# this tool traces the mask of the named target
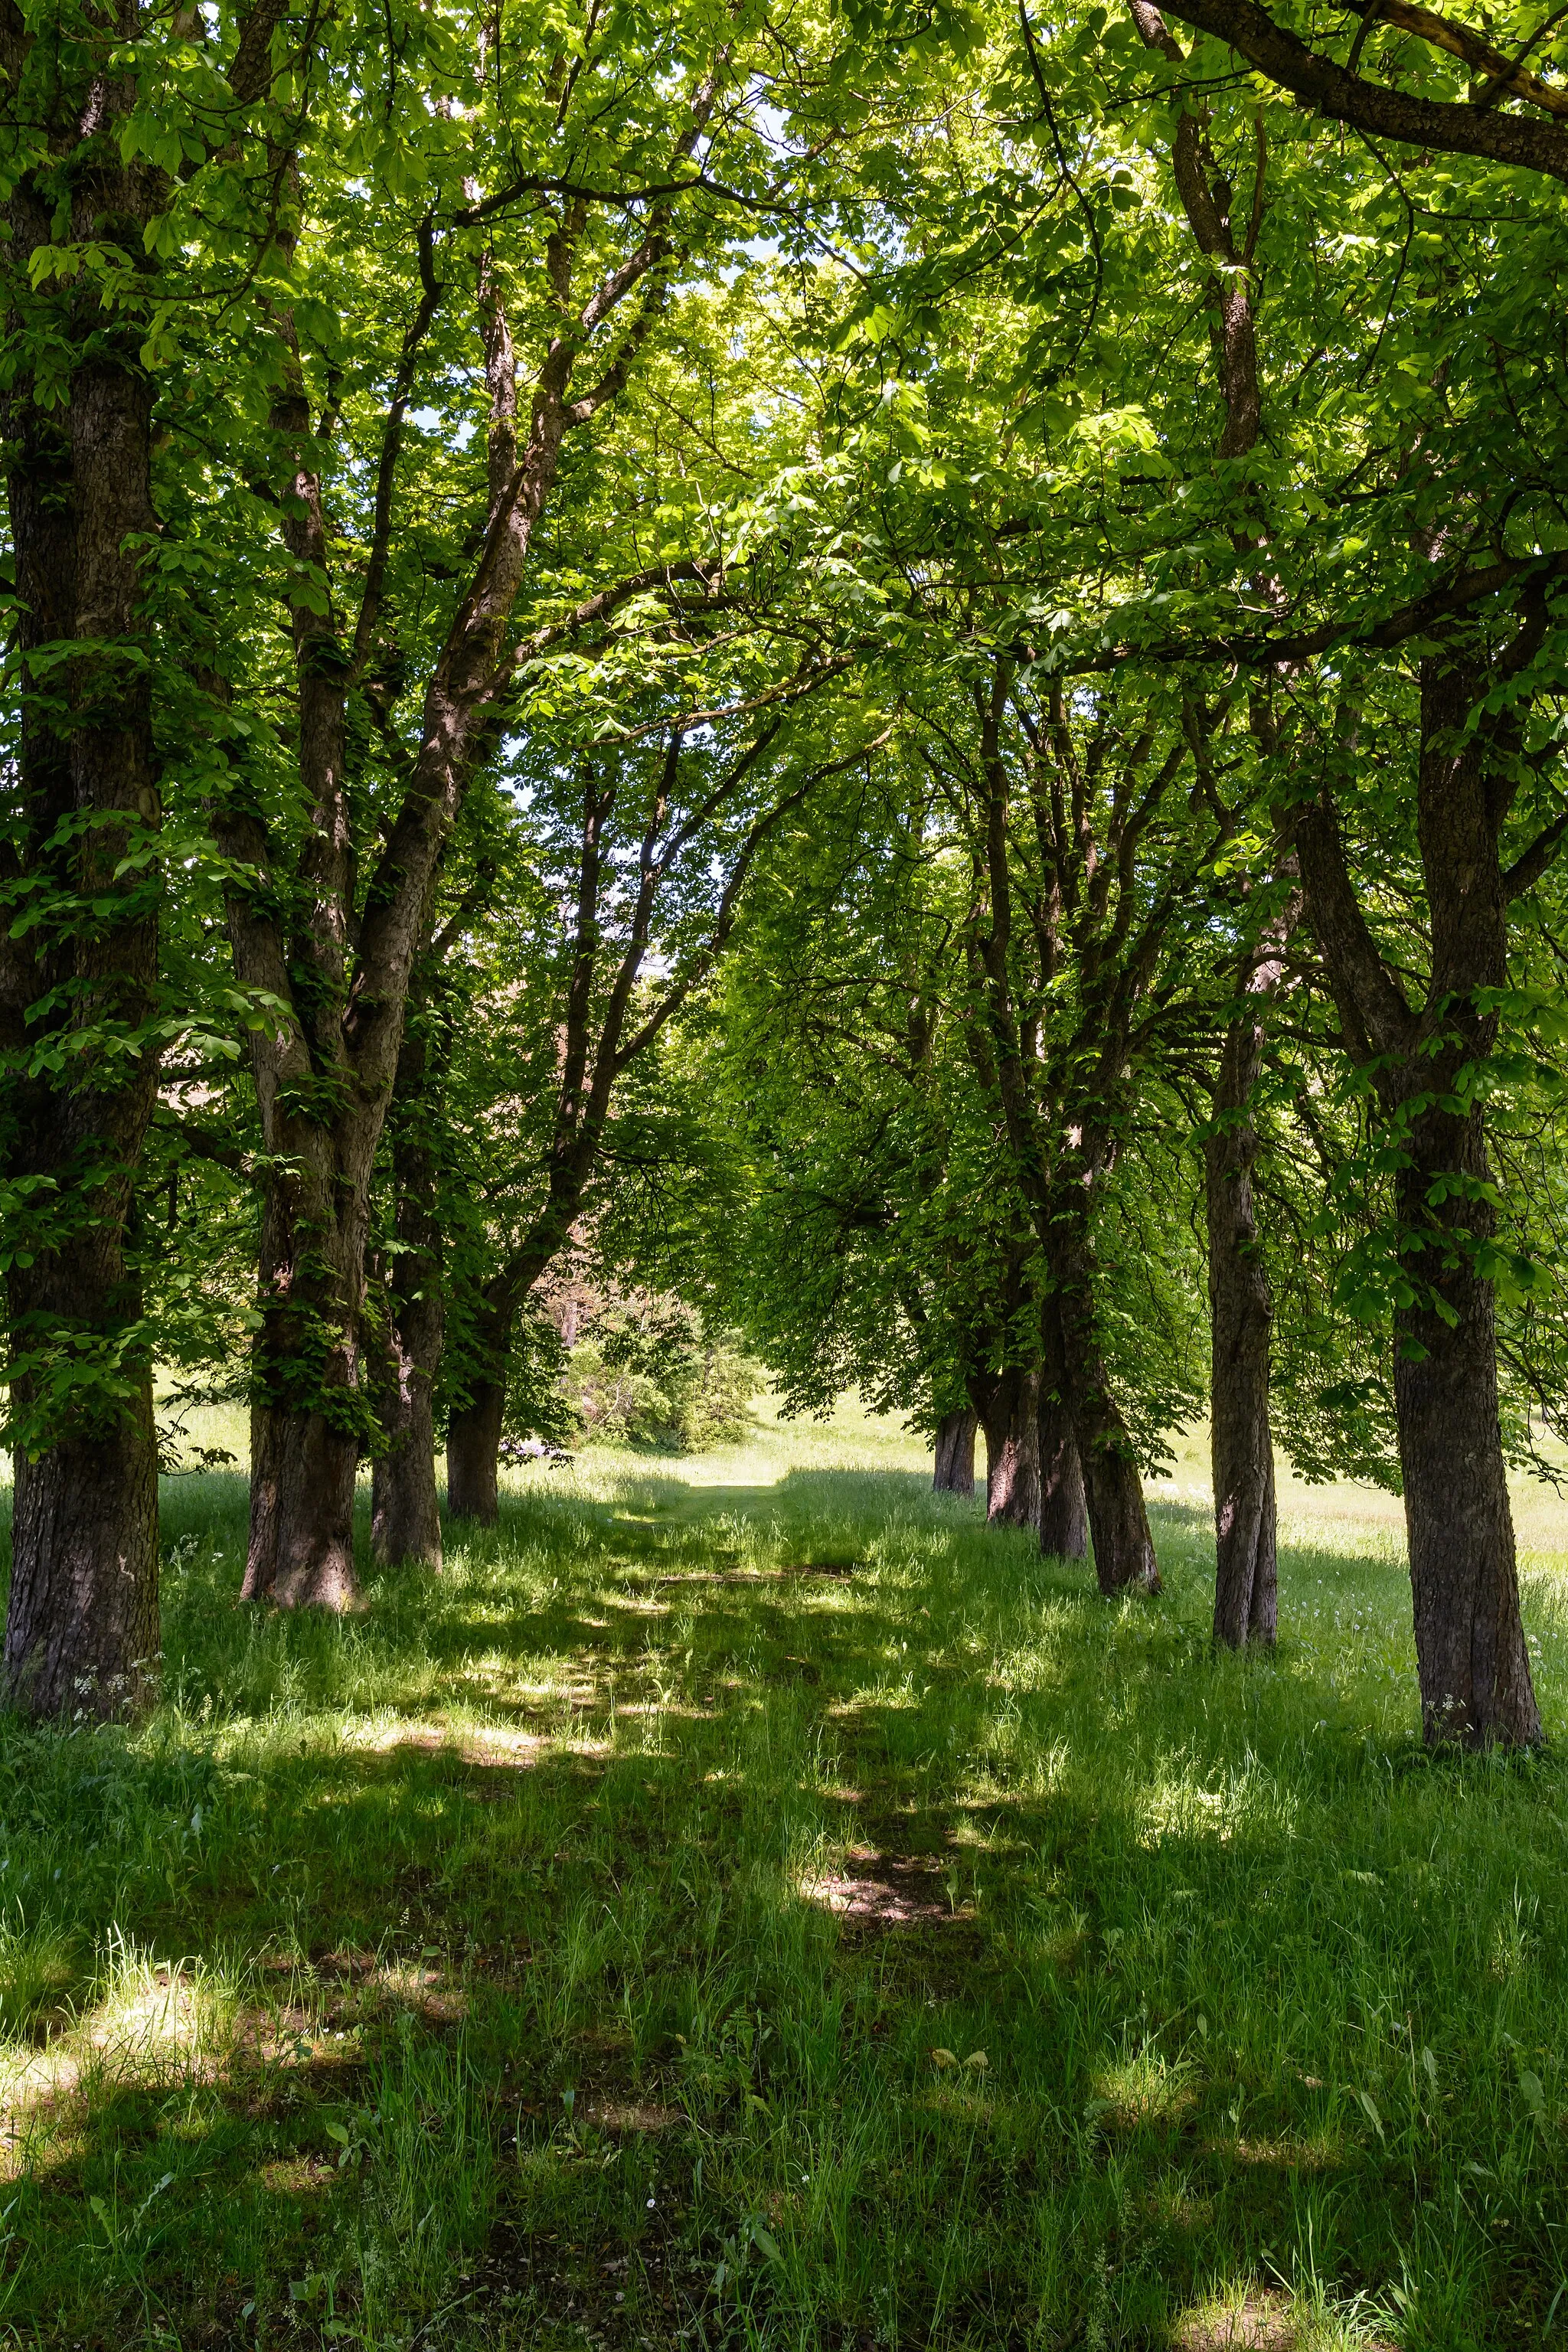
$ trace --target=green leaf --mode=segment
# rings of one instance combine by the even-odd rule
[[[1361,2088],[1356,2095],[1378,2136],[1380,2142],[1385,2142],[1384,2128],[1378,2107],[1370,2092]]]

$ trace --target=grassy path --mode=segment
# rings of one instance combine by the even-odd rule
[[[933,1499],[903,1442],[860,1430],[661,1475],[625,1463],[533,1474],[439,1579],[381,1578],[367,1618],[338,1625],[236,1612],[245,1497],[237,1479],[174,1484],[164,1707],[137,1737],[0,1735],[1,2341],[41,2347],[689,2347],[1373,2346],[1522,2347],[1568,2337],[1567,1790],[1561,1763],[1430,1765],[1416,1748],[1406,1586],[1391,1542],[1337,1524],[1286,1553],[1279,1660],[1247,1668],[1207,1653],[1204,1511],[1179,1493],[1157,1507],[1168,1597],[1116,1610],[966,1507]],[[1526,1599],[1549,1727],[1568,1723],[1568,1632],[1556,1572],[1541,1570]]]

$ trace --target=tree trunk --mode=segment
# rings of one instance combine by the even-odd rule
[[[1481,1114],[1462,1108],[1473,1093],[1468,1076],[1496,1045],[1495,995],[1508,982],[1508,888],[1499,847],[1520,769],[1521,718],[1507,698],[1489,712],[1488,702],[1540,653],[1547,608],[1527,606],[1515,640],[1500,656],[1480,642],[1421,659],[1417,829],[1431,932],[1431,971],[1426,1003],[1418,1013],[1380,954],[1357,899],[1331,793],[1292,814],[1309,914],[1348,1036],[1373,1068],[1384,1136],[1401,1154],[1397,1207],[1401,1256],[1417,1297],[1394,1314],[1394,1400],[1404,1480],[1423,1725],[1428,1744],[1531,1746],[1542,1737],[1521,1618],[1514,1541],[1500,1433],[1493,1289],[1479,1265],[1496,1224]]]
[[[375,1397],[382,1447],[374,1459],[372,1479],[372,1549],[382,1563],[417,1562],[437,1570],[442,1567],[442,1541],[435,1467],[434,1386],[440,1367],[444,1339],[442,1240],[428,1027],[435,1016],[427,982],[422,982],[413,1002],[400,1050],[389,1123],[395,1204],[394,1231],[396,1245],[386,1286],[387,1321]]]
[[[358,1459],[368,1428],[367,1403],[360,1379],[359,1330],[364,1255],[365,1181],[335,1183],[331,1155],[318,1153],[314,1167],[302,1155],[270,1175],[263,1204],[261,1243],[261,1324],[252,1347],[250,1529],[242,1599],[343,1611],[361,1605],[353,1559],[353,1515]],[[321,1145],[324,1131],[313,1126],[300,1142]]]
[[[151,1689],[158,1644],[157,1486],[149,1339],[127,1247],[137,1170],[154,1099],[159,1047],[146,1034],[157,983],[158,879],[142,856],[161,818],[138,539],[157,528],[151,496],[151,395],[135,312],[104,309],[89,278],[70,299],[64,324],[90,357],[71,371],[68,404],[40,413],[26,369],[26,335],[12,334],[18,370],[6,402],[21,711],[13,778],[19,824],[0,854],[0,879],[41,887],[49,921],[0,945],[0,1024],[16,1065],[7,1081],[8,1176],[35,1180],[23,1193],[42,1221],[13,1259],[7,1285],[16,1454],[5,1676],[12,1703],[38,1717],[132,1712]],[[121,160],[117,133],[132,93],[109,79],[88,117],[79,111],[86,89],[64,87],[59,162],[71,142],[72,236],[119,238],[133,274],[142,264],[147,187]],[[9,202],[12,255],[25,283],[28,254],[56,234],[52,195],[29,176]],[[58,1037],[54,1070],[33,1060]],[[64,725],[55,713],[63,688],[70,707]]]
[[[499,1512],[499,1460],[506,1410],[508,1372],[516,1314],[560,1244],[553,1217],[547,1212],[533,1234],[492,1278],[480,1295],[467,1348],[468,1365],[463,1384],[468,1401],[450,1412],[447,1433],[447,1499],[450,1515],[485,1526],[496,1525]]]
[[[468,1405],[452,1413],[448,1425],[447,1451],[448,1510],[453,1517],[468,1518],[483,1527],[495,1526],[499,1514],[498,1467],[505,1403],[504,1380],[473,1385]]]
[[[1086,1503],[1100,1590],[1107,1598],[1127,1590],[1157,1595],[1161,1583],[1136,1462],[1123,1433],[1120,1440],[1110,1436],[1091,1445],[1085,1470]]]
[[[1107,1597],[1130,1590],[1156,1594],[1160,1580],[1133,1444],[1110,1386],[1096,1325],[1092,1246],[1083,1217],[1087,1185],[1073,1185],[1071,1197],[1052,1221],[1049,1235],[1061,1331],[1064,1387],[1079,1457],[1098,1583]]]
[[[1226,1037],[1215,1099],[1215,1124],[1204,1143],[1211,1325],[1211,1431],[1216,1547],[1214,1638],[1235,1649],[1276,1640],[1278,1610],[1275,1486],[1269,1414],[1271,1294],[1258,1247],[1250,1180],[1258,1142],[1249,1108],[1261,1066],[1263,1029],[1250,1014],[1231,1024]]]
[[[1542,1738],[1521,1622],[1512,1520],[1500,1427],[1492,1285],[1477,1277],[1470,1246],[1489,1237],[1494,1215],[1483,1200],[1429,1202],[1434,1181],[1458,1171],[1483,1186],[1490,1181],[1479,1118],[1459,1119],[1437,1111],[1415,1123],[1412,1167],[1401,1182],[1401,1224],[1413,1231],[1448,1222],[1457,1239],[1444,1264],[1421,1267],[1436,1297],[1397,1315],[1394,1397],[1405,1505],[1424,1732],[1428,1744],[1534,1745]]]
[[[1521,1623],[1514,1538],[1500,1425],[1493,1286],[1479,1274],[1475,1252],[1493,1240],[1496,1220],[1481,1114],[1443,1108],[1444,1092],[1496,1044],[1497,1017],[1472,992],[1508,984],[1507,901],[1498,847],[1510,786],[1488,754],[1485,730],[1466,731],[1492,678],[1471,658],[1441,654],[1422,661],[1418,833],[1432,931],[1433,968],[1427,1023],[1457,1038],[1447,1054],[1420,1055],[1402,1079],[1406,1101],[1438,1096],[1437,1106],[1409,1118],[1408,1163],[1398,1185],[1401,1234],[1424,1237],[1409,1265],[1430,1294],[1396,1316],[1394,1394],[1405,1492],[1424,1732],[1429,1743],[1535,1745],[1542,1736]],[[1503,751],[1518,755],[1517,723],[1504,720]],[[1529,646],[1534,624],[1526,620],[1517,652]]]
[[[372,1472],[372,1550],[380,1563],[417,1562],[438,1571],[442,1566],[442,1540],[436,1475],[433,1387],[440,1359],[441,1309],[438,1294],[398,1302],[388,1333],[385,1377],[376,1398],[385,1451],[374,1457]]]
[[[1045,1394],[1043,1385],[1037,1421],[1037,1448],[1041,1496],[1039,1525],[1041,1553],[1066,1560],[1081,1561],[1087,1555],[1089,1534],[1086,1491],[1081,1463],[1070,1414],[1058,1397]]]
[[[32,1461],[20,1448],[15,1457],[11,1584],[5,1634],[5,1670],[10,1703],[36,1717],[68,1719],[78,1712],[110,1718],[137,1712],[155,1689],[159,1639],[157,1473],[150,1380],[143,1380],[121,1412],[109,1423],[71,1432]]]
[[[1087,1500],[1081,1461],[1066,1396],[1065,1353],[1058,1316],[1052,1301],[1046,1301],[1041,1317],[1043,1356],[1037,1413],[1037,1447],[1041,1496],[1039,1526],[1042,1554],[1068,1560],[1083,1560],[1088,1551]]]
[[[933,1491],[972,1496],[974,1491],[974,1459],[978,1416],[971,1408],[943,1414],[936,1434]]]
[[[331,1424],[321,1412],[291,1412],[258,1398],[252,1403],[249,1545],[241,1600],[268,1601],[286,1608],[313,1605],[342,1612],[361,1605],[353,1565],[353,1522],[359,1443],[357,1436]]]
[[[342,1610],[359,1604],[352,1546],[356,1462],[374,1433],[360,1360],[372,1170],[395,1079],[410,967],[390,963],[384,981],[363,991],[354,974],[350,944],[355,921],[353,840],[346,775],[345,661],[340,618],[331,603],[300,595],[293,606],[300,776],[308,815],[293,876],[255,803],[234,797],[221,813],[219,839],[247,878],[230,885],[227,916],[237,976],[293,1008],[287,1022],[252,1031],[252,1064],[266,1162],[258,1270],[260,1324],[252,1345],[252,1512],[242,1599]],[[290,321],[279,341],[283,372],[269,420],[279,449],[290,455],[282,530],[299,571],[328,569],[329,544],[309,402]],[[281,931],[277,907],[294,894],[305,912],[296,933]],[[380,1041],[369,1061],[349,1040],[363,1023]],[[384,1085],[376,1078],[377,1056],[390,1055]]]
[[[1037,1400],[1039,1377],[1037,1370],[1013,1366],[1005,1370],[992,1381],[983,1417],[987,1459],[987,1519],[991,1523],[1036,1528],[1039,1522],[1040,1485],[1037,1444]]]

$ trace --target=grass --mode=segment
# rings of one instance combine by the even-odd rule
[[[366,2352],[840,2347],[1523,2347],[1568,2339],[1567,1790],[1560,1759],[1429,1761],[1418,1748],[1406,1588],[1394,1521],[1378,1506],[1287,1492],[1281,1651],[1272,1664],[1213,1657],[1205,1637],[1213,1555],[1191,1454],[1155,1501],[1167,1595],[1121,1608],[928,1486],[918,1448],[854,1413],[689,1465],[602,1457],[517,1478],[493,1535],[452,1538],[446,1575],[375,1577],[370,1614],[342,1623],[235,1610],[246,1500],[237,1476],[169,1482],[163,1704],[137,1733],[0,1731],[0,2340],[29,2347],[363,2346]],[[1542,1504],[1525,1603],[1548,1727],[1568,1717],[1568,1639],[1552,1513]]]

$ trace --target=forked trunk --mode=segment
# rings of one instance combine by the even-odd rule
[[[453,1517],[465,1518],[485,1527],[495,1526],[499,1514],[499,1458],[505,1405],[505,1385],[500,1380],[473,1386],[468,1405],[453,1412],[448,1424],[447,1452],[448,1511]]]
[[[974,1411],[967,1409],[946,1413],[941,1420],[936,1435],[933,1491],[972,1496],[974,1491],[974,1460],[978,1417]]]
[[[323,1182],[323,1168],[334,1171],[330,1139],[318,1129],[308,1138],[325,1156],[314,1168],[302,1160],[270,1180],[262,1207],[261,1318],[252,1356],[250,1527],[241,1600],[347,1611],[361,1604],[353,1558],[353,1516],[357,1464],[368,1421],[360,1381],[359,1325],[363,1285],[364,1186]],[[333,1190],[348,1195],[338,1216],[331,1204]]]
[[[1278,1619],[1276,1497],[1269,1412],[1271,1296],[1258,1242],[1250,1179],[1258,1142],[1249,1108],[1261,1066],[1263,1029],[1251,1018],[1234,1023],[1226,1034],[1215,1095],[1215,1127],[1204,1141],[1211,1327],[1211,1433],[1216,1546],[1214,1638],[1235,1649],[1275,1641]]]
[[[1542,1738],[1521,1622],[1512,1523],[1499,1417],[1493,1286],[1479,1277],[1463,1236],[1446,1265],[1434,1265],[1435,1246],[1423,1253],[1421,1269],[1441,1303],[1414,1307],[1397,1316],[1394,1393],[1413,1589],[1415,1632],[1425,1737],[1432,1744],[1534,1746]],[[1438,1113],[1416,1123],[1414,1167],[1401,1183],[1401,1223],[1430,1232],[1436,1220],[1468,1226],[1470,1245],[1489,1237],[1494,1216],[1484,1200],[1446,1202],[1435,1211],[1428,1198],[1436,1176],[1455,1170],[1478,1186],[1489,1185],[1489,1171],[1479,1118],[1461,1120]]]
[[[996,1376],[988,1397],[983,1421],[987,1454],[987,1518],[990,1523],[1035,1528],[1038,1526],[1040,1496],[1037,1426],[1038,1371],[1014,1366]]]
[[[16,1459],[11,1582],[5,1640],[6,1679],[11,1705],[37,1717],[68,1719],[79,1713],[108,1718],[138,1712],[154,1688],[159,1639],[157,1480],[151,1382],[147,1378],[116,1420],[62,1438],[33,1463],[19,1450]]]
[[[1127,1591],[1158,1593],[1160,1579],[1134,1448],[1110,1386],[1096,1325],[1092,1250],[1079,1200],[1075,1197],[1051,1227],[1058,1308],[1060,1317],[1065,1390],[1080,1460],[1098,1584],[1107,1597]]]
[[[443,1559],[436,1467],[432,1388],[439,1356],[438,1327],[433,1339],[428,1324],[436,1318],[405,1312],[389,1331],[387,1378],[378,1393],[378,1411],[385,1450],[375,1457],[372,1472],[372,1550],[376,1561],[385,1564],[414,1561],[439,1571]]]

